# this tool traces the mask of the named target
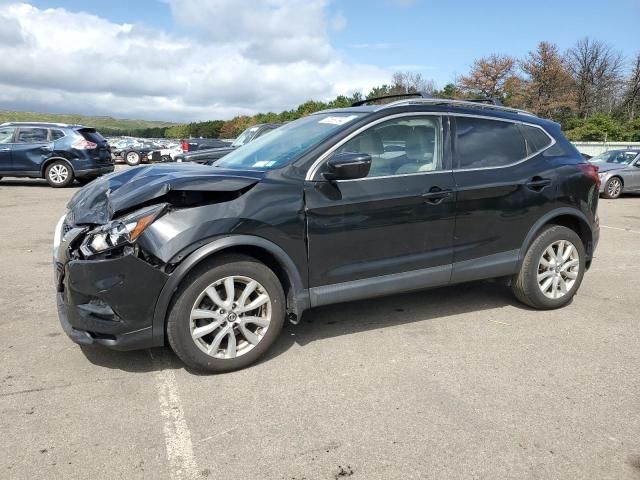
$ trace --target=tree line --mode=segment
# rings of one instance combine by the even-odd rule
[[[539,116],[559,122],[570,140],[607,141],[640,141],[640,52],[626,62],[620,52],[604,42],[587,38],[577,41],[575,45],[563,52],[554,43],[542,41],[522,59],[496,53],[474,60],[469,72],[439,90],[433,81],[416,72],[398,72],[393,74],[390,83],[374,87],[366,96],[361,92],[340,96],[328,102],[310,100],[293,109],[278,113],[270,112],[247,116],[239,116],[227,121],[216,120],[179,125],[162,129],[164,136],[174,138],[203,137],[220,138],[233,138],[250,126],[259,123],[291,121],[320,110],[350,106],[355,101],[388,95],[423,92],[439,98],[495,98],[507,106],[528,110]]]

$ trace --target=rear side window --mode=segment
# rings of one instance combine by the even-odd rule
[[[0,144],[2,144],[11,143],[13,138],[14,128],[10,127],[6,128],[0,128]]]
[[[54,141],[64,137],[65,136],[63,132],[59,130],[55,130],[53,128],[50,132],[51,140]]]
[[[541,129],[536,127],[520,124],[518,126],[521,132],[524,137],[528,155],[529,155],[547,148],[552,142],[551,138]]]
[[[98,132],[94,129],[90,128],[83,129],[78,129],[78,133],[82,135],[85,139],[94,143],[101,143],[105,141],[105,138]]]
[[[496,167],[505,166],[519,161],[527,156],[525,141],[516,123],[469,117],[456,117],[456,154],[458,162],[458,168],[462,169]]]
[[[48,142],[48,130],[44,128],[20,128],[16,139],[16,143],[43,143]]]

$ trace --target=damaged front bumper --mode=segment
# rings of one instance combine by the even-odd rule
[[[73,341],[80,344],[101,344],[118,350],[132,350],[161,345],[156,337],[154,341],[152,324],[156,301],[169,276],[133,254],[111,259],[85,260],[72,258],[71,253],[81,240],[87,229],[66,227],[62,218],[56,229],[56,239],[54,243],[54,263],[58,316],[64,330]]]

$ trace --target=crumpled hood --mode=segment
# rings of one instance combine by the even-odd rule
[[[234,192],[251,186],[260,181],[264,174],[262,172],[227,170],[196,164],[165,165],[130,168],[104,176],[95,180],[77,192],[67,204],[76,225],[85,224],[105,224],[120,212],[165,195],[171,191]]]
[[[593,162],[593,166],[594,165],[598,167],[598,172],[601,173],[610,171],[623,169],[627,167],[627,165],[620,164],[606,163]]]

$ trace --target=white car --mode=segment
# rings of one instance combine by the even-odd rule
[[[169,144],[165,149],[155,150],[160,152],[160,161],[165,162],[174,161],[176,155],[183,153],[182,146],[176,143],[177,144]],[[151,162],[154,152],[149,152],[147,157]]]

